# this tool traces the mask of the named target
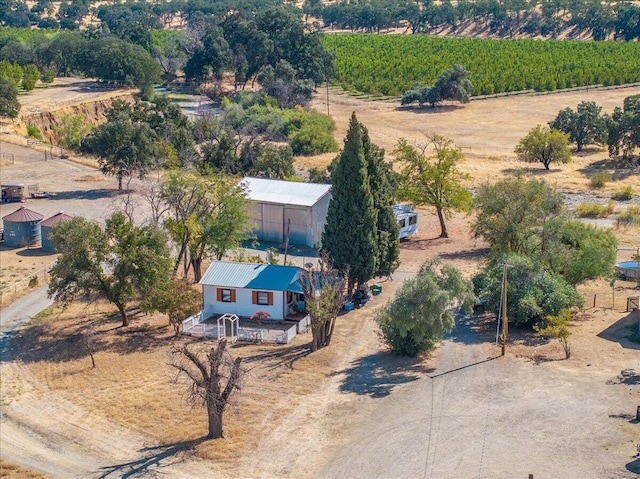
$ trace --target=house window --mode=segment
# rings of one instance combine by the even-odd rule
[[[236,289],[221,288],[217,288],[217,302],[228,302],[232,303],[236,302]]]
[[[260,305],[269,305],[269,293],[267,292],[258,291],[257,294],[257,304]]]
[[[405,219],[402,219],[398,221],[399,227],[400,228],[404,228],[405,226]]]
[[[409,219],[409,225],[413,225],[417,223],[417,216],[411,216]]]
[[[273,292],[261,291],[252,291],[252,304],[261,305],[266,305],[270,306],[274,304],[274,299]],[[284,295],[283,298],[284,300]]]

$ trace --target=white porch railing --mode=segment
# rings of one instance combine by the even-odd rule
[[[302,332],[301,328],[302,324],[291,324],[291,326],[285,329],[271,329],[267,324],[260,327],[255,327],[239,326],[237,335],[239,340],[254,342],[271,342],[281,344],[286,344],[292,340],[298,332]],[[215,339],[220,339],[219,334],[220,329],[216,323],[209,323],[203,322],[202,312],[188,318],[182,322],[182,334]]]

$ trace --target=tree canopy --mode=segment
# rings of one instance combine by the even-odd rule
[[[456,64],[451,68],[444,71],[438,78],[433,86],[416,85],[411,89],[404,92],[401,98],[401,104],[404,105],[417,102],[421,105],[428,103],[433,107],[438,103],[445,101],[456,101],[462,103],[468,103],[470,100],[470,96],[473,91],[473,84],[468,78],[470,73],[467,69],[460,65]]]
[[[476,218],[471,228],[475,236],[484,238],[490,245],[494,252],[510,252],[527,255],[544,250],[545,240],[553,219],[561,217],[564,213],[564,203],[561,195],[542,180],[533,179],[527,180],[521,176],[504,179],[495,183],[480,186],[474,198],[474,207],[477,211]]]
[[[442,265],[436,260],[428,260],[423,264],[415,277],[406,280],[398,290],[394,299],[376,313],[376,318],[384,338],[393,351],[401,355],[412,356],[433,350],[441,340],[444,334],[452,329],[455,323],[453,307],[462,308],[469,313],[476,299],[471,282],[464,279],[460,271],[450,265]]]
[[[450,216],[452,211],[469,211],[472,203],[472,194],[461,185],[462,181],[468,179],[468,175],[461,173],[456,165],[464,159],[461,149],[455,146],[452,140],[439,135],[433,135],[429,139],[434,151],[431,155],[427,156],[428,144],[417,147],[409,145],[406,139],[402,138],[398,141],[394,154],[396,159],[402,166],[399,188],[399,194],[402,199],[408,201],[417,206],[428,205],[434,207],[440,223],[441,231],[440,238],[448,238],[445,219]]]
[[[16,86],[8,79],[0,77],[0,117],[15,118],[17,117],[21,106],[17,98],[18,96],[18,91]]]
[[[178,256],[175,266],[175,271],[184,259],[184,273],[185,277],[192,266],[196,282],[201,279],[202,260],[209,254],[220,260],[228,249],[238,246],[241,241],[248,238],[250,226],[247,206],[246,193],[235,178],[221,175],[204,176],[181,171],[170,173],[162,187],[161,196],[169,206],[170,217],[165,220],[165,225],[178,249]]]
[[[533,258],[515,254],[508,254],[501,257],[494,263],[487,263],[481,272],[473,278],[476,294],[485,301],[488,309],[498,315],[501,302],[501,288],[503,272],[502,262],[506,262],[508,266],[507,297],[506,309],[510,323],[519,326],[532,326],[536,324],[542,324],[547,316],[559,314],[561,310],[573,307],[581,307],[583,303],[583,297],[559,273],[543,268],[542,264]]]
[[[151,225],[138,227],[131,223],[122,212],[117,212],[107,218],[103,229],[96,223],[77,217],[65,222],[61,222],[54,226],[50,238],[56,250],[60,255],[50,272],[48,295],[63,305],[67,305],[80,296],[90,298],[94,296],[105,299],[117,307],[124,327],[130,323],[126,308],[132,300],[149,291],[156,285],[166,279],[169,271],[170,263],[167,239],[162,231]]]
[[[610,155],[617,155],[621,154],[624,159],[631,161],[640,145],[640,95],[635,95],[625,98],[622,108],[616,107],[609,121],[608,147]]]
[[[544,165],[545,169],[549,171],[551,162],[558,163],[568,163],[571,159],[571,152],[568,145],[569,139],[569,135],[552,128],[537,125],[519,142],[515,149],[518,160],[531,163],[540,162]]]
[[[569,135],[569,141],[576,144],[577,151],[582,151],[583,147],[588,145],[595,144],[602,145],[606,144],[608,130],[606,117],[600,114],[602,108],[592,101],[582,101],[577,107],[575,111],[570,108],[566,108],[560,111],[554,120],[548,124],[552,128]]]
[[[374,205],[363,142],[363,130],[354,112],[351,117],[343,150],[339,155],[332,176],[332,198],[329,204],[326,224],[322,236],[322,248],[332,265],[348,276],[348,290],[350,295],[354,283],[363,283],[372,278],[378,267],[377,246],[377,212]]]

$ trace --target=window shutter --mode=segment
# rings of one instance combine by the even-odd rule
[[[236,291],[235,289],[231,289],[231,302],[236,302]]]
[[[217,288],[217,301],[220,302],[222,301],[222,290],[221,288]]]
[[[269,305],[273,305],[273,292],[268,292],[268,303]]]
[[[258,295],[257,291],[253,291],[252,294],[252,304],[257,304],[258,302]]]

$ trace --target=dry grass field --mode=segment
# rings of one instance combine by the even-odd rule
[[[372,390],[401,376],[421,377],[438,362],[438,354],[416,361],[394,357],[387,352],[376,334],[373,312],[391,297],[401,280],[417,270],[424,260],[435,255],[461,269],[468,277],[477,271],[487,246],[469,236],[470,217],[455,214],[448,224],[450,238],[441,240],[433,212],[420,210],[420,233],[400,246],[402,264],[393,281],[382,281],[383,293],[361,309],[339,317],[331,347],[307,356],[308,333],[286,346],[238,343],[231,348],[233,356],[242,356],[247,370],[241,393],[225,417],[225,441],[202,441],[206,428],[204,410],[186,405],[184,385],[175,382],[175,370],[169,366],[171,348],[194,339],[174,336],[164,316],[137,314],[130,328],[120,328],[112,306],[104,303],[77,303],[64,312],[51,307],[3,343],[0,384],[3,412],[1,477],[28,477],[14,462],[52,477],[146,477],[161,473],[171,477],[294,478],[325,477],[320,472],[378,403],[375,394],[357,393],[346,387],[354,382]],[[614,180],[594,196],[605,199],[622,185],[629,185],[640,196],[640,173],[636,170],[615,170],[603,150],[592,150],[546,173],[541,166],[516,163],[512,149],[533,125],[550,121],[561,107],[575,107],[581,100],[594,100],[609,112],[628,95],[640,93],[638,87],[491,99],[430,110],[402,110],[394,103],[372,102],[330,90],[329,109],[337,124],[336,138],[342,142],[352,110],[368,128],[373,141],[390,153],[399,137],[421,142],[426,131],[451,137],[467,156],[462,168],[472,175],[471,187],[517,172],[545,179],[567,193],[587,195],[589,174],[604,168],[614,173]],[[582,287],[588,308],[572,330],[573,357],[570,361],[552,362],[563,357],[557,342],[531,341],[531,334],[514,331],[507,360],[518,363],[548,363],[578,377],[590,372],[591,364],[600,364],[599,377],[639,364],[637,350],[624,339],[636,318],[625,312],[625,297],[638,292],[633,283],[616,281],[615,294],[608,282],[598,280]],[[44,173],[41,159],[25,160],[18,165],[3,165],[3,172],[48,181],[52,192],[75,192],[62,201],[30,200],[25,206],[52,214],[60,210],[99,218],[116,205],[115,181],[105,180],[85,166],[73,166],[73,174],[59,163]],[[53,258],[29,255],[28,251],[0,249],[0,271],[27,276]],[[635,428],[622,421],[609,446],[616,458],[631,454]],[[625,249],[619,252],[620,259],[628,259],[640,245],[640,228],[615,229]],[[97,368],[93,370],[84,343],[86,324],[93,324]],[[627,406],[640,399],[639,385],[632,385],[617,401]],[[334,154],[297,160],[300,168],[328,164]],[[523,387],[535,391],[546,386],[542,370]],[[609,428],[610,417],[592,417],[592,427]],[[326,99],[320,94],[313,102],[318,111],[326,111]],[[561,463],[551,477],[564,477]],[[597,466],[599,457],[583,458]],[[2,205],[2,215],[14,210]],[[509,448],[508,436],[500,447]]]

